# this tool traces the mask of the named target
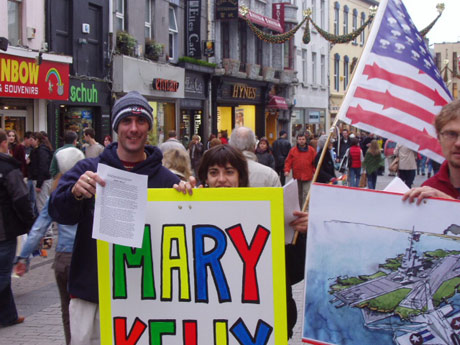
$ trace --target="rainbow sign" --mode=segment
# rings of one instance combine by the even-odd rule
[[[5,54],[0,54],[0,97],[29,98],[56,100],[68,100],[69,96],[69,64],[53,62],[44,60],[39,66],[35,59],[19,57]]]

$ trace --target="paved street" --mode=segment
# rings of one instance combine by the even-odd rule
[[[0,345],[28,345],[65,344],[60,313],[60,302],[52,268],[51,269],[54,253],[50,252],[48,258],[34,258],[32,262],[31,269],[23,278],[13,278],[13,289],[19,314],[26,317],[26,321],[22,324],[0,329]],[[301,345],[301,330],[302,316],[299,311],[299,318],[295,328],[295,332],[294,339],[289,342],[290,345]],[[303,301],[303,282],[294,286],[294,295],[300,311]],[[377,182],[377,189],[383,189],[392,178],[387,176],[379,176]],[[416,176],[415,185],[419,186],[426,178],[422,176]]]

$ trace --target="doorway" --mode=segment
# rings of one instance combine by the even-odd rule
[[[6,131],[11,130],[15,130],[17,133],[20,140],[22,140],[26,131],[27,117],[27,110],[8,110],[2,109],[0,112],[0,128],[2,128]]]

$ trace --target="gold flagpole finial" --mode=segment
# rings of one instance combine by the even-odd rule
[[[309,9],[304,10],[302,13],[304,17],[306,17],[311,16],[312,12],[311,8],[307,8]]]
[[[244,16],[246,16],[247,15],[249,10],[247,6],[243,5],[242,4],[239,8],[239,12]]]
[[[369,11],[370,15],[375,16],[378,9],[378,6],[371,6],[369,9]]]
[[[438,3],[436,7],[437,10],[439,14],[443,14],[441,13],[443,12],[445,8],[445,4],[443,3]]]

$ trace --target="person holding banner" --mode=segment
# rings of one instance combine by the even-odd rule
[[[179,178],[161,164],[162,158],[161,151],[156,147],[146,145],[148,131],[152,128],[153,122],[152,109],[146,99],[136,91],[131,91],[116,102],[112,110],[112,129],[118,133],[118,142],[111,143],[98,157],[85,159],[77,163],[72,169],[62,176],[58,186],[51,196],[49,206],[49,210],[51,217],[61,224],[78,224],[69,276],[68,290],[72,298],[69,306],[72,345],[78,345],[99,344],[99,324],[97,258],[96,240],[92,238],[92,233],[96,187],[96,183],[105,186],[105,182],[96,174],[98,163],[102,163],[118,169],[125,170],[148,176],[148,188],[169,188],[179,182]]]
[[[204,187],[215,188],[225,187],[229,188],[240,187],[250,187],[249,176],[248,163],[244,155],[237,149],[230,145],[220,145],[212,148],[205,152],[198,170],[198,179],[204,182]],[[299,240],[297,245],[286,245],[286,279],[287,305],[288,337],[291,338],[293,333],[292,330],[296,323],[297,317],[297,310],[295,302],[292,295],[292,284],[302,280],[303,278],[305,258],[305,240],[301,241]],[[298,218],[289,224],[297,231],[304,233],[307,231],[308,223],[308,213],[295,210],[294,215]],[[179,192],[193,194],[193,191],[189,185],[182,184],[174,186]]]
[[[445,160],[442,164],[439,171],[432,177],[424,182],[421,187],[413,188],[403,195],[403,201],[407,200],[411,203],[416,201],[417,205],[421,203],[424,198],[432,197],[450,199],[460,199],[460,141],[459,137],[460,133],[460,100],[456,100],[443,107],[440,113],[436,118],[434,124],[438,138]]]

